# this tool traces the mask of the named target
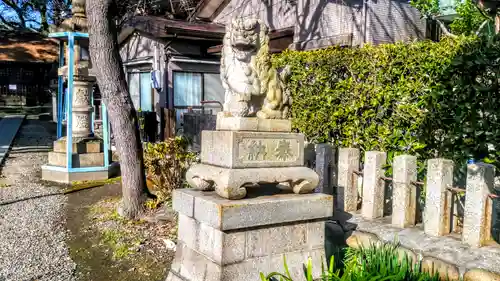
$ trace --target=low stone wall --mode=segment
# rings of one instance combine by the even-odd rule
[[[386,218],[375,220],[365,220],[361,216],[356,214],[348,222],[357,225],[357,229],[347,240],[347,245],[351,247],[357,248],[361,246],[365,247],[383,242],[400,242],[401,252],[405,254],[415,262],[422,262],[422,268],[427,272],[434,273],[438,273],[444,281],[448,275],[449,280],[456,280],[479,281],[500,281],[500,247],[495,245],[478,248],[468,246],[464,244],[457,238],[452,236],[440,237],[427,236],[420,225],[416,227],[403,229],[390,226],[390,218]]]

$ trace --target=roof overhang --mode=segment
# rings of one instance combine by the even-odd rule
[[[136,31],[148,34],[155,38],[181,38],[195,40],[211,40],[218,41],[222,40],[225,32],[225,26],[209,23],[197,23],[175,20],[171,20],[159,17],[147,16],[138,16],[127,22],[118,37],[118,40],[121,45],[128,37]]]
[[[272,42],[276,42],[281,39],[286,38],[290,38],[290,40],[293,40],[294,31],[294,27],[287,27],[289,28],[280,29],[272,31],[269,33],[270,43],[270,52],[273,53],[278,53],[286,49],[278,46],[274,47]],[[223,45],[219,45],[208,48],[207,53],[212,54],[220,53],[222,49]]]

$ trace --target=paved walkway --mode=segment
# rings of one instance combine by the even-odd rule
[[[4,162],[5,158],[7,155],[10,149],[16,135],[21,125],[25,118],[25,115],[10,115],[12,116],[7,116],[1,119],[0,120],[0,167]]]

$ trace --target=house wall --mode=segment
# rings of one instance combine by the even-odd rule
[[[135,33],[128,38],[122,45],[120,49],[120,54],[126,71],[132,69],[142,67],[149,64],[151,68],[159,70],[161,79],[161,91],[155,91],[154,101],[159,127],[160,137],[163,138],[164,116],[163,108],[173,108],[173,71],[202,72],[219,73],[220,68],[219,64],[192,63],[178,62],[174,60],[170,61],[171,58],[181,57],[184,58],[192,57],[196,60],[210,60],[202,58],[205,54],[208,46],[212,46],[220,43],[209,42],[201,40],[184,40],[179,38],[167,39],[155,39],[145,34],[139,33]],[[155,60],[155,47],[157,55]],[[218,63],[218,59],[214,60]],[[140,62],[146,62],[145,64]]]
[[[419,12],[408,4],[408,1],[394,0],[370,0],[366,1],[360,0],[345,1],[339,0],[298,0],[297,7],[297,23],[295,27],[295,35],[294,42],[315,41],[322,39],[330,39],[318,44],[362,45],[364,43],[386,43],[405,40],[421,39],[425,37],[426,23],[420,16]],[[324,47],[311,45],[300,47],[304,48]]]
[[[426,25],[425,20],[421,18],[419,12],[408,4],[407,0],[352,0],[348,1],[342,0],[297,0],[293,5],[291,0],[280,1],[276,0],[232,0],[214,20],[218,24],[227,24],[232,18],[240,16],[246,17],[255,16],[266,22],[271,29],[280,29],[293,26],[295,30],[293,49],[311,49],[323,47],[330,45],[361,45],[365,43],[382,43],[425,38]]]
[[[414,8],[409,5],[408,1],[396,0],[371,0],[367,8],[367,41],[375,44],[384,43],[388,43],[396,41],[410,41],[416,39],[422,39],[426,37],[426,21],[422,18],[420,13]]]
[[[296,17],[295,6],[287,0],[232,0],[227,5],[213,21],[217,23],[226,25],[234,17],[257,17],[264,21],[268,25],[271,30],[285,28],[294,26]]]

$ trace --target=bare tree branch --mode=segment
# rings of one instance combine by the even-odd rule
[[[490,20],[491,19],[486,19],[479,27],[477,31],[474,33],[477,35],[479,35],[483,28],[487,25]]]
[[[447,28],[443,22],[437,19],[435,19],[438,24],[440,27],[442,31],[445,35],[453,38],[457,38],[457,35],[451,33]]]

